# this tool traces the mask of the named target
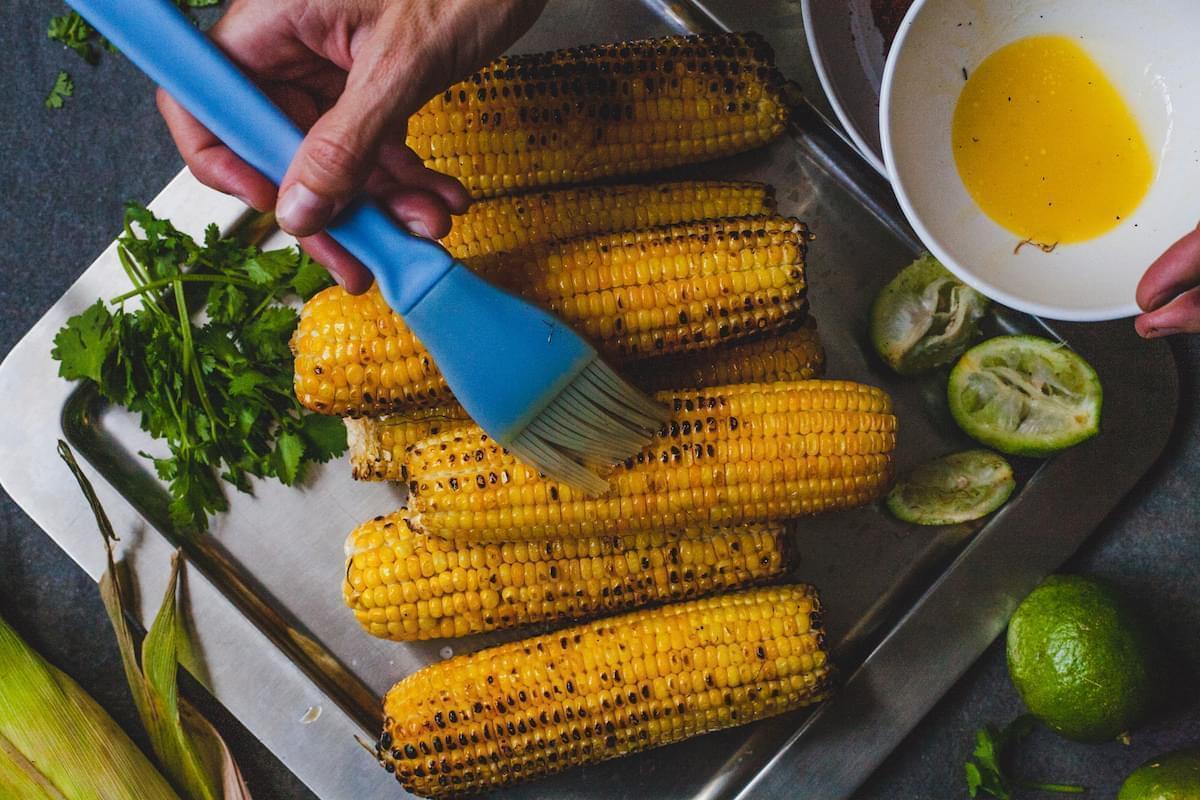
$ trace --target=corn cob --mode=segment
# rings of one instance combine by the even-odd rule
[[[374,636],[400,641],[459,636],[628,609],[654,602],[681,600],[778,576],[784,568],[781,527],[754,526],[677,534],[645,533],[584,538],[489,544],[459,543],[413,533],[404,510],[366,522],[348,537],[344,599],[364,628]]]
[[[821,701],[829,691],[831,677],[821,624],[821,607],[816,592],[806,585],[762,588],[640,611],[482,650],[433,664],[398,682],[384,700],[385,724],[376,752],[380,762],[410,792],[432,798],[482,794],[515,783],[765,718]]]
[[[454,217],[453,229],[441,242],[455,258],[471,260],[473,264],[495,253],[508,253],[539,243],[582,236],[727,217],[765,215],[774,210],[773,192],[768,185],[746,182],[684,181],[660,184],[580,187],[476,201],[463,216]]]
[[[486,197],[553,185],[583,183],[610,176],[629,175],[723,157],[765,144],[783,132],[789,113],[783,94],[784,81],[774,66],[771,48],[756,34],[724,33],[685,37],[675,36],[500,58],[434,98],[409,119],[407,144],[431,169],[458,178],[475,197]]]
[[[608,492],[595,498],[545,478],[520,463],[474,425],[434,436],[410,447],[402,473],[409,484],[412,525],[419,531],[446,537],[488,541],[731,525],[778,520],[869,503],[885,490],[891,477],[896,422],[888,395],[878,389],[843,381],[801,381],[727,386],[695,391],[662,391],[654,396],[674,410],[672,418],[647,448],[611,471]]]
[[[604,356],[620,361],[673,352],[702,349],[801,321],[806,313],[805,257],[809,235],[804,223],[783,217],[769,216],[720,219],[540,244],[523,250],[521,263],[499,265],[482,274],[552,310],[593,342]],[[309,410],[344,416],[376,415],[446,403],[452,395],[427,352],[375,289],[355,298],[335,288],[320,292],[305,305],[294,339],[296,397]]]
[[[648,391],[682,387],[703,388],[722,384],[803,380],[819,376],[824,371],[824,353],[813,317],[809,317],[803,327],[707,351],[650,359],[631,366],[629,376],[637,386]],[[450,404],[429,409],[420,409],[384,417],[346,420],[352,475],[359,480],[401,480],[401,466],[409,446],[432,435],[470,424],[470,418],[460,405]]]

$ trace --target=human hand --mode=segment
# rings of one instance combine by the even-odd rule
[[[371,285],[371,274],[322,230],[360,190],[372,195],[398,221],[417,235],[439,238],[450,232],[450,214],[464,212],[471,198],[456,180],[429,170],[405,144],[407,118],[431,96],[495,57],[532,24],[547,0],[236,0],[210,32],[211,37],[307,134],[279,188],[237,156],[161,89],[158,94],[158,106],[187,165],[203,184],[238,197],[261,212],[274,208],[280,227],[298,237],[306,250],[350,292],[363,292]]]
[[[1173,245],[1151,265],[1139,283],[1136,296],[1138,304],[1145,312],[1134,321],[1137,332],[1143,337],[1154,338],[1187,332],[1200,332],[1200,226]]]

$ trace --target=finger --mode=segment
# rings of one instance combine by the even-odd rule
[[[1182,333],[1200,333],[1200,287],[1195,287],[1179,295],[1169,303],[1154,311],[1140,316],[1135,321],[1135,328],[1140,335],[1147,338],[1157,338]]]
[[[310,235],[323,228],[365,182],[385,136],[396,131],[397,121],[407,116],[416,100],[412,83],[413,73],[428,68],[418,64],[420,53],[400,45],[412,34],[396,15],[384,15],[356,55],[343,92],[331,109],[320,117],[306,135],[281,185],[277,205],[277,216],[282,227],[295,235]]]
[[[172,137],[192,174],[202,183],[216,190],[236,196],[248,205],[260,211],[270,210],[274,205],[276,190],[273,183],[238,157],[170,96],[160,88],[157,94],[157,104]]]
[[[1164,305],[1176,295],[1200,283],[1200,228],[1181,238],[1151,265],[1139,283],[1136,296],[1138,304],[1143,310],[1152,311]]]
[[[371,287],[373,279],[371,273],[355,258],[324,232],[299,239],[301,245],[310,256],[328,270],[335,281],[351,294],[361,294]]]
[[[449,233],[452,223],[450,210],[440,196],[425,190],[396,183],[388,176],[376,171],[368,181],[367,192],[399,222],[413,234],[426,238],[439,239]]]
[[[425,166],[417,154],[404,144],[404,136],[394,136],[385,140],[380,149],[379,158],[379,167],[387,172],[397,184],[423,189],[439,196],[453,214],[464,214],[471,202],[471,196],[459,181],[451,177],[435,171]]]

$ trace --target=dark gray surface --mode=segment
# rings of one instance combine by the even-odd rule
[[[0,250],[0,304],[0,354],[5,354],[115,235],[124,200],[149,201],[181,165],[154,110],[150,84],[120,58],[107,56],[96,70],[44,39],[45,23],[55,4],[18,0],[8,7],[0,34],[0,225],[6,246]],[[1195,673],[1200,666],[1200,500],[1194,493],[1200,470],[1200,418],[1197,414],[1200,339],[1176,341],[1175,350],[1184,374],[1183,413],[1169,453],[1100,530],[1070,568],[1109,578],[1143,601]],[[46,656],[77,679],[136,736],[137,726],[102,607],[93,583],[6,496],[0,499],[0,611]],[[1002,648],[994,645],[861,791],[860,798],[966,797],[961,764],[970,751],[972,730],[985,721],[1005,722],[1021,711],[1006,674]],[[1088,797],[1111,798],[1122,777],[1139,762],[1163,750],[1200,744],[1200,703],[1187,698],[1134,735],[1133,745],[1082,746],[1039,731],[1019,753],[1027,776],[1080,781],[1093,788]],[[227,713],[193,685],[189,693],[228,738],[257,798],[303,798],[312,796]],[[60,111],[45,110],[41,103],[59,67],[75,76],[77,95]]]

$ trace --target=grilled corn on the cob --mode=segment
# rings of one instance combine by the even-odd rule
[[[889,396],[880,390],[849,382],[824,380],[723,386],[693,391],[660,391],[655,398],[673,409],[672,419],[644,450],[611,471],[608,492],[595,498],[547,479],[517,461],[474,425],[434,436],[411,447],[403,471],[409,483],[412,523],[418,531],[449,537],[486,541],[729,525],[771,521],[864,504],[880,496],[890,482],[896,423]]]
[[[696,388],[735,383],[803,380],[819,376],[824,370],[824,355],[814,318],[809,317],[801,328],[707,351],[656,358],[632,365],[627,374],[639,388],[649,391],[680,387]],[[375,418],[347,419],[352,476],[360,480],[401,480],[401,469],[407,447],[429,436],[470,424],[470,418],[460,405],[450,404]]]
[[[436,663],[398,682],[384,701],[385,724],[376,752],[381,763],[408,791],[431,798],[480,794],[520,781],[670,743],[710,731],[743,724],[815,703],[828,695],[831,671],[824,646],[819,599],[811,586],[784,586],[763,588],[641,611],[491,648]]]
[[[727,217],[764,215],[775,210],[772,188],[758,182],[684,181],[668,183],[581,187],[481,200],[473,203],[465,214],[455,217],[452,230],[441,242],[455,258],[479,265],[491,254],[512,252],[539,243],[582,236]]]
[[[756,34],[721,33],[687,37],[673,36],[500,58],[434,98],[409,118],[407,144],[431,169],[458,178],[473,195],[482,197],[553,185],[588,182],[607,176],[630,175],[682,164],[714,159],[760,146],[783,132],[789,113],[783,94],[784,81],[774,66],[771,48]]]
[[[537,244],[522,251],[517,263],[497,265],[481,272],[487,277],[547,307],[591,340],[604,355],[619,361],[707,347],[802,321],[806,311],[805,259],[809,234],[803,222],[776,216],[719,219]],[[318,294],[305,305],[294,339],[296,397],[309,410],[344,416],[376,415],[444,403],[453,396],[429,355],[376,289],[356,298],[334,287]],[[464,335],[469,335],[469,322],[464,321]]]
[[[783,570],[782,527],[757,526],[668,534],[654,532],[533,542],[461,543],[413,533],[404,510],[360,525],[348,538],[344,598],[362,626],[375,636],[401,641],[459,636],[628,609],[654,602],[682,600],[775,577]]]

